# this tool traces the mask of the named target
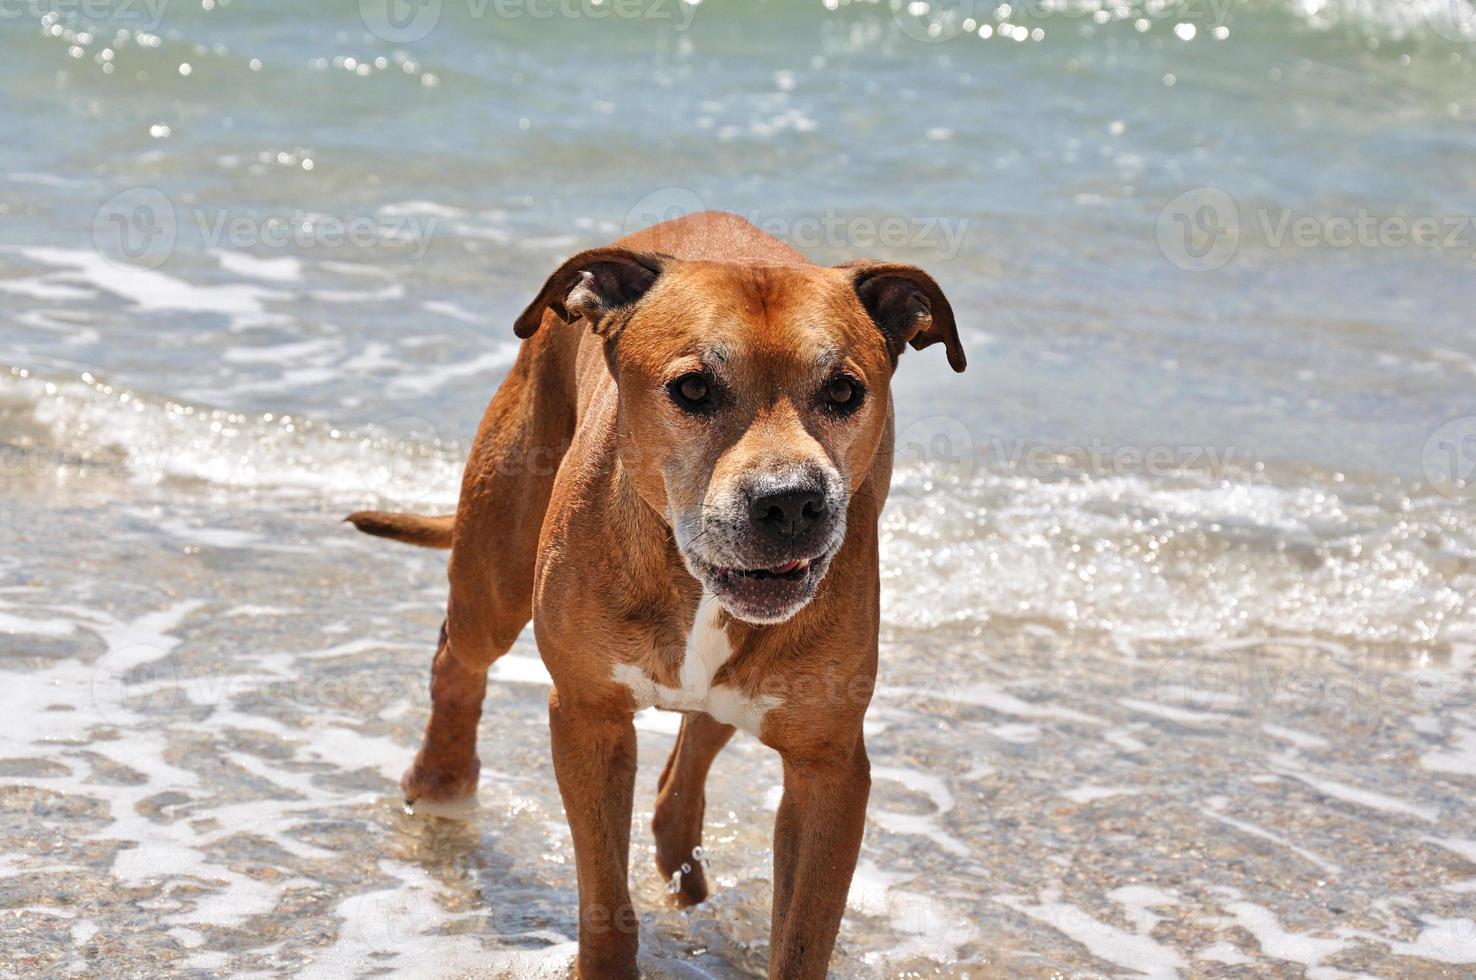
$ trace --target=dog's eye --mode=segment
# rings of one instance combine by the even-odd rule
[[[844,375],[838,375],[827,382],[823,392],[823,397],[827,407],[839,413],[847,414],[858,408],[864,397],[864,390],[856,380]]]
[[[673,401],[683,410],[694,413],[703,413],[711,410],[714,406],[713,382],[705,375],[697,372],[681,376],[668,384],[668,392]]]

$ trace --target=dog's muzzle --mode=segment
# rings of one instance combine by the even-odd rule
[[[703,507],[674,514],[677,544],[689,569],[735,618],[759,624],[779,623],[791,618],[812,599],[844,537],[844,485],[836,474],[806,470],[781,474],[765,474]]]

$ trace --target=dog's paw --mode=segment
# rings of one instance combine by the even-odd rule
[[[694,848],[691,856],[684,859],[676,859],[662,854],[659,842],[655,866],[665,881],[669,899],[676,908],[686,908],[700,904],[709,896],[701,847]]]
[[[418,755],[415,761],[402,777],[400,785],[407,808],[419,813],[431,813],[437,815],[467,811],[475,807],[480,768],[479,760],[473,758],[470,765],[450,768],[431,765]]]

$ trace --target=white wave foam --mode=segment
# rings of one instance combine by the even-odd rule
[[[1124,651],[1142,640],[1224,644],[1226,636],[1317,636],[1343,643],[1447,643],[1476,632],[1476,574],[1464,556],[1476,553],[1476,517],[1452,501],[1403,497],[1398,491],[1306,476],[1271,478],[1262,472],[1216,479],[1194,473],[1027,478],[988,470],[950,481],[902,459],[882,526],[883,619],[891,628],[922,629],[1008,619],[1052,629],[1106,631]],[[455,504],[466,447],[442,440],[426,420],[404,417],[354,431],[296,416],[240,413],[129,391],[88,375],[68,380],[38,378],[18,369],[0,377],[0,445],[35,446],[22,466],[73,459],[119,465],[139,481],[191,480],[270,493],[316,493],[347,501],[379,499],[412,508],[448,508]],[[432,369],[419,378],[397,380],[395,390],[424,390],[466,373],[504,365],[517,351],[510,344],[474,361]],[[1067,712],[1066,706],[1035,706],[1003,691],[977,688],[941,693],[1028,719],[1032,711]],[[235,350],[230,357],[274,360],[303,349]]]
[[[61,459],[118,460],[133,478],[150,484],[169,479],[197,480],[224,486],[266,490],[315,491],[345,498],[371,496],[434,507],[454,505],[462,467],[462,452],[438,441],[404,437],[407,432],[433,435],[434,430],[423,419],[399,419],[359,430],[342,429],[289,415],[252,415],[185,404],[114,387],[88,374],[72,381],[47,381],[14,370],[0,379],[0,419],[10,415],[11,426],[42,432],[46,448]],[[0,443],[6,440],[6,429],[0,426]]]
[[[302,261],[296,257],[287,256],[265,259],[244,252],[216,249],[211,252],[221,264],[222,269],[237,275],[279,283],[292,283],[302,281]]]
[[[1129,919],[1135,919],[1136,931],[1130,932],[1098,919],[1076,906],[1059,900],[1055,892],[1048,890],[1039,902],[1033,903],[1017,896],[997,895],[995,901],[1052,927],[1084,946],[1094,957],[1158,980],[1175,980],[1187,965],[1179,952],[1154,940],[1149,933],[1157,918],[1150,913],[1146,918],[1140,913],[1134,916],[1134,903],[1125,901],[1121,903],[1129,906]],[[1145,899],[1157,905],[1173,902],[1172,897],[1161,893]],[[1140,910],[1143,896],[1131,892],[1119,899],[1135,899]]]
[[[1139,796],[1142,790],[1131,787],[1084,785],[1073,789],[1062,791],[1062,796],[1078,804],[1086,804],[1118,796]]]
[[[909,876],[882,870],[871,861],[863,859],[857,866],[848,895],[847,907],[858,913],[887,919],[892,929],[906,938],[885,953],[867,954],[868,962],[881,963],[924,957],[939,963],[957,962],[958,950],[977,936],[977,928],[939,898],[894,887]]]
[[[1284,848],[1312,863],[1331,875],[1339,874],[1341,870],[1339,866],[1306,849],[1292,843],[1283,837],[1261,827],[1219,812],[1212,806],[1201,806],[1200,810],[1205,816],[1248,835],[1262,839]]]
[[[1312,970],[1320,967],[1323,960],[1348,947],[1348,940],[1341,938],[1322,938],[1286,930],[1273,912],[1249,901],[1230,902],[1226,907],[1234,917],[1234,921],[1254,937],[1265,955],[1276,959],[1300,964]]]
[[[1290,13],[1314,27],[1325,28],[1336,26],[1374,28],[1386,31],[1397,37],[1417,37],[1434,35],[1447,40],[1476,40],[1476,5],[1469,0],[1346,0],[1289,0],[1283,5]]]
[[[220,314],[235,317],[257,317],[265,314],[265,301],[289,299],[288,294],[248,284],[198,285],[140,266],[129,266],[109,261],[99,253],[80,249],[30,247],[21,249],[20,254],[33,261],[70,270],[50,277],[55,280],[76,282],[117,295],[133,304],[142,312],[177,311]]]
[[[1421,756],[1421,765],[1428,770],[1467,776],[1476,777],[1476,730],[1464,729],[1453,733],[1452,740],[1455,744],[1445,751],[1433,751]]]
[[[1255,472],[1216,478],[1191,472],[1155,477],[1144,475],[1038,478],[987,472],[951,481],[903,466],[896,475],[899,488],[882,521],[885,621],[919,629],[998,618],[1108,631],[1127,644],[1140,640],[1203,642],[1265,629],[1292,635],[1321,635],[1347,641],[1409,643],[1451,638],[1476,624],[1475,579],[1463,562],[1449,559],[1476,549],[1476,523],[1452,501],[1410,501],[1398,491],[1300,474],[1272,477]]]
[[[336,942],[297,974],[303,980],[336,978],[388,971],[397,976],[433,978],[452,976],[479,976],[556,977],[566,975],[577,949],[573,942],[565,940],[537,950],[488,950],[475,936],[446,934],[446,925],[478,915],[448,912],[438,899],[443,888],[422,868],[399,861],[380,860],[380,871],[396,882],[393,888],[354,895],[337,905],[343,924]]]
[[[962,858],[970,856],[970,850],[959,838],[943,829],[942,820],[954,809],[955,800],[947,784],[942,778],[908,768],[873,766],[871,772],[873,780],[885,780],[898,783],[912,791],[926,796],[933,807],[933,812],[924,814],[899,812],[873,802],[868,814],[869,819],[891,833],[923,836],[931,840],[943,851]]]
[[[1434,807],[1414,804],[1374,791],[1318,776],[1307,771],[1305,764],[1294,755],[1271,756],[1272,768],[1281,775],[1294,779],[1328,797],[1356,806],[1391,814],[1406,816],[1429,822],[1435,822],[1439,816],[1439,810]]]
[[[1069,24],[1084,24],[1084,34],[1109,21],[1139,25],[1138,30],[1148,30],[1155,24],[1184,40],[1212,37],[1210,27],[1228,26],[1232,33],[1241,19],[1258,14],[1280,15],[1312,31],[1327,32],[1340,29],[1361,35],[1386,36],[1398,39],[1476,42],[1476,4],[1469,0],[1211,0],[1199,3],[1171,3],[1157,0],[1056,0],[1050,3],[1001,8],[1026,28],[1038,22],[1047,28],[1063,15]],[[949,37],[970,23],[957,4],[913,4],[892,0],[893,11],[920,9],[919,21],[908,32],[926,31],[932,36]],[[1096,203],[1099,195],[1076,195],[1081,203]],[[827,3],[828,10],[846,6]]]

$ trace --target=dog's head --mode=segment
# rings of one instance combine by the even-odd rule
[[[618,390],[617,424],[622,463],[643,499],[669,522],[686,567],[736,618],[755,623],[782,623],[809,602],[843,541],[849,500],[867,478],[890,416],[889,383],[901,351],[943,343],[954,371],[966,366],[950,305],[931,276],[912,266],[865,261],[831,268],[804,265],[749,266],[684,260],[612,247],[576,254],[555,273],[515,325],[519,337],[531,337],[548,309],[567,323],[582,318],[604,339],[606,357]]]

